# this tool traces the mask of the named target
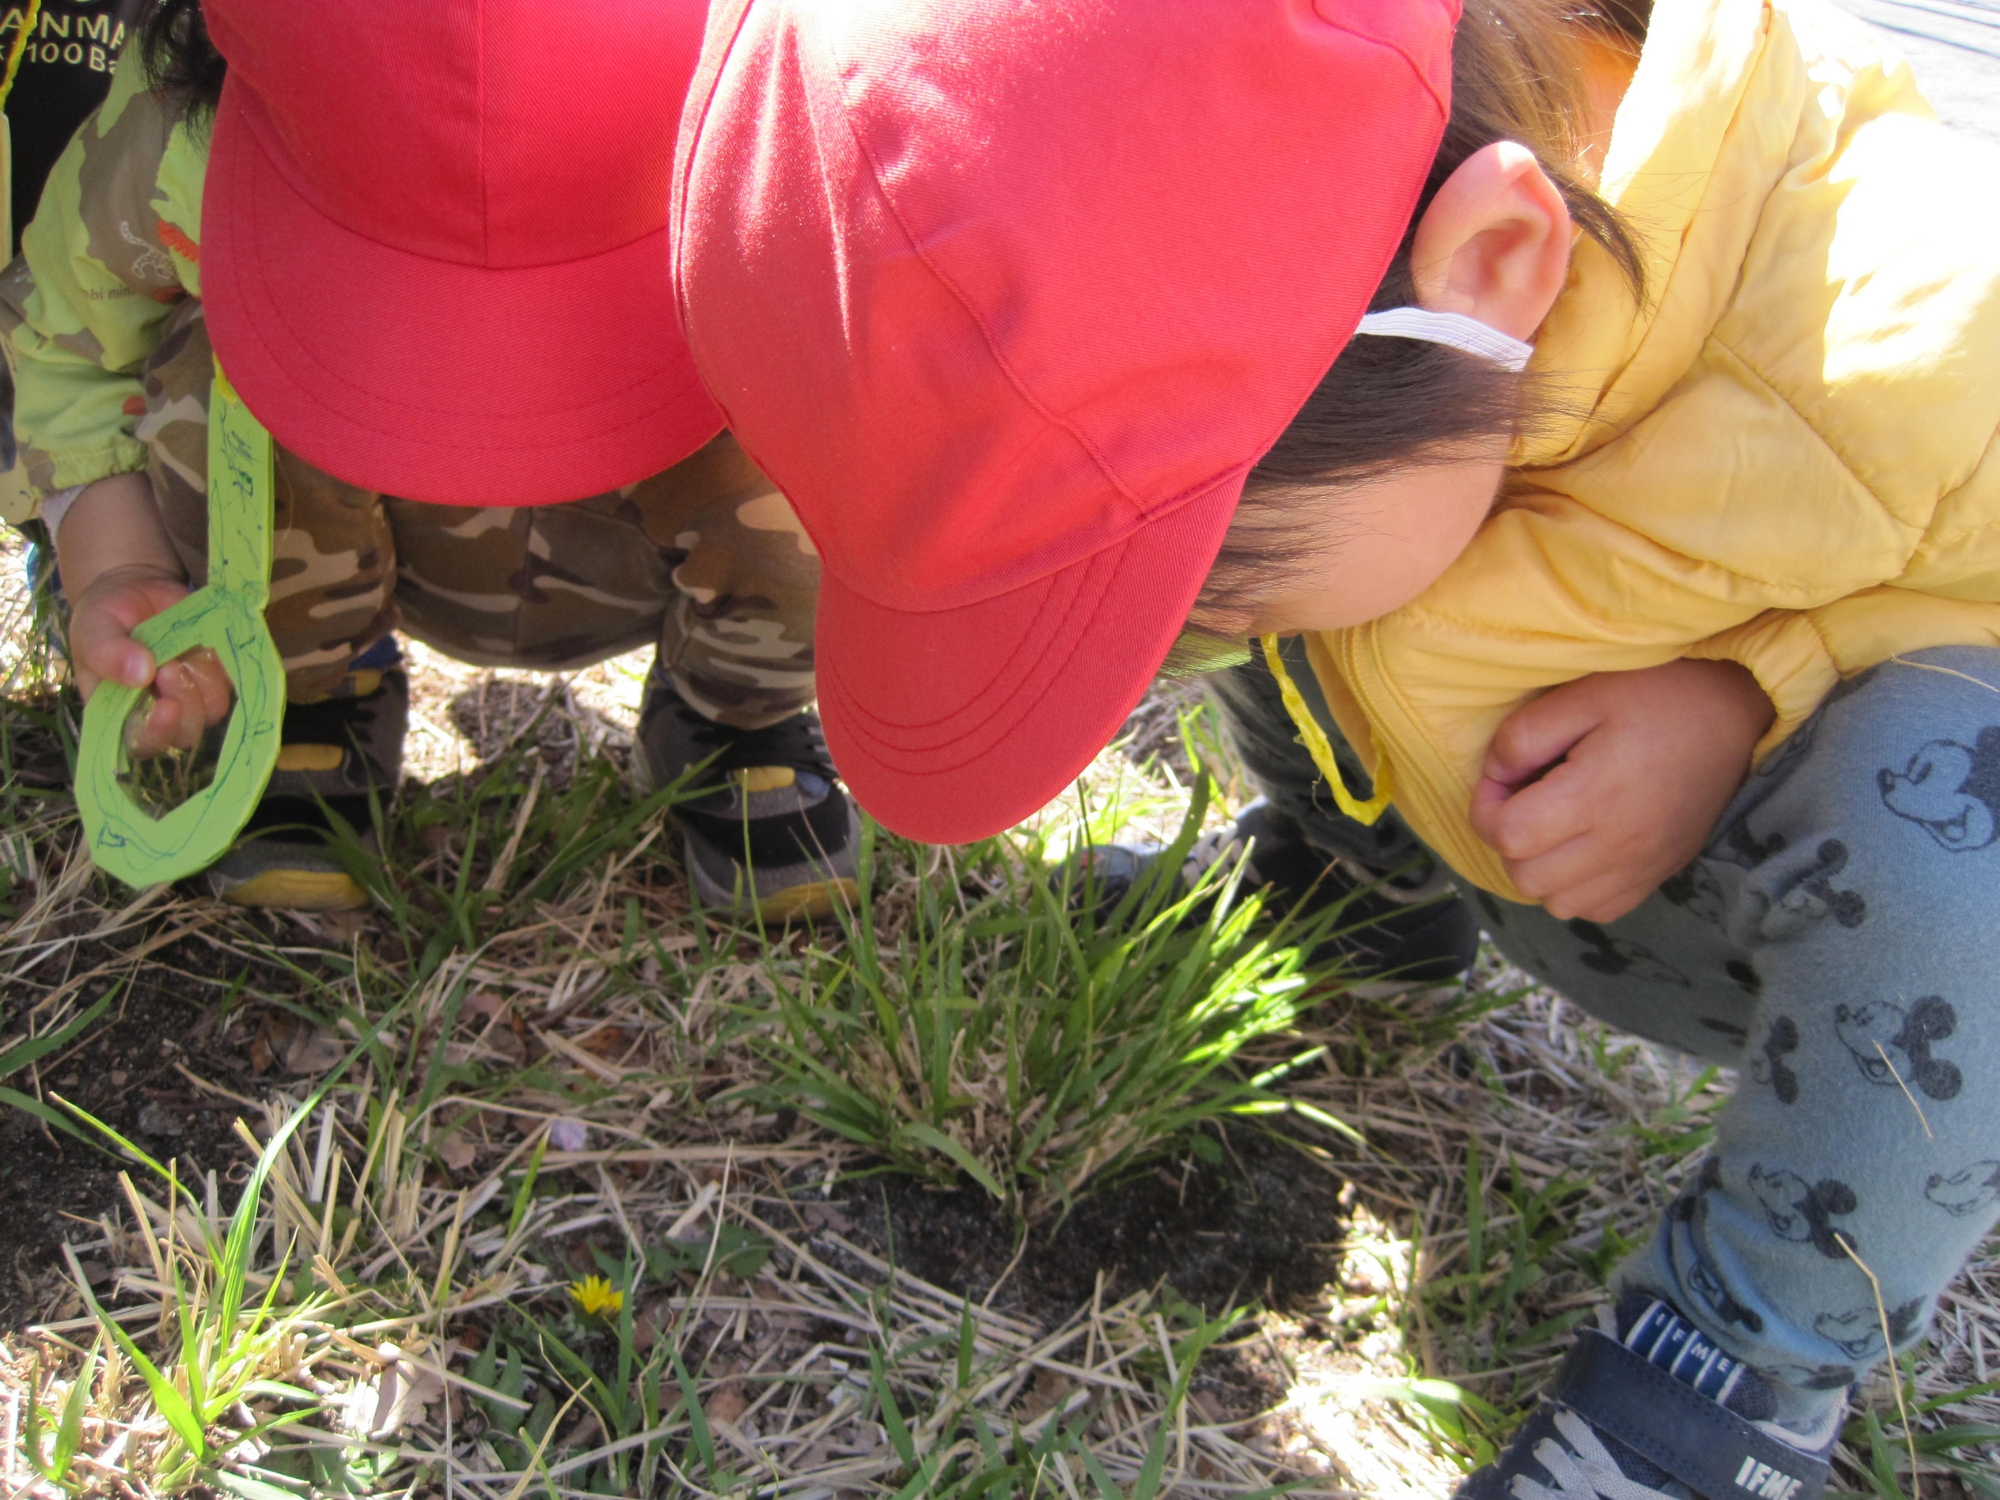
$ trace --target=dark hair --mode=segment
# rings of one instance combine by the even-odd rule
[[[200,0],[151,0],[139,23],[142,59],[149,83],[168,97],[186,120],[198,120],[212,115],[218,104],[227,64],[209,38]]]
[[[1358,336],[1341,352],[1280,438],[1251,472],[1226,539],[1188,619],[1192,635],[1206,634],[1328,549],[1324,536],[1303,535],[1298,506],[1303,501],[1323,507],[1341,493],[1411,466],[1451,462],[1481,452],[1551,414],[1538,406],[1533,383],[1487,361],[1445,346],[1403,338]],[[1577,44],[1587,34],[1633,50],[1643,43],[1651,0],[1602,0],[1588,7],[1556,0],[1467,0],[1454,42],[1452,112],[1407,235],[1369,305],[1373,311],[1414,302],[1410,256],[1416,223],[1446,179],[1475,152],[1504,139],[1528,145],[1562,195],[1575,225],[1608,253],[1638,295],[1643,295],[1643,269],[1637,245],[1617,215],[1578,175],[1578,130],[1584,102]]]

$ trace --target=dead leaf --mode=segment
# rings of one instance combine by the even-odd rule
[[[844,1211],[844,1205],[808,1202],[800,1206],[801,1215],[807,1225],[817,1230],[822,1229],[842,1235],[854,1229],[854,1222]]]
[[[1068,1377],[1047,1368],[1038,1368],[1032,1386],[1018,1401],[1015,1408],[1018,1420],[1026,1423],[1060,1406],[1073,1388],[1073,1383]]]
[[[373,914],[369,909],[364,908],[355,910],[322,912],[319,919],[339,935],[350,940],[360,936],[371,927]]]
[[[734,1425],[748,1408],[748,1402],[743,1393],[740,1382],[733,1380],[726,1382],[709,1395],[704,1404],[704,1412],[710,1422]]]
[[[440,1401],[444,1395],[444,1383],[429,1369],[406,1358],[395,1344],[383,1343],[375,1352],[386,1361],[371,1381],[355,1390],[347,1400],[347,1418],[352,1430],[375,1441],[387,1440],[423,1419],[425,1408]]]
[[[289,1074],[316,1074],[332,1068],[346,1056],[349,1048],[340,1037],[323,1029],[300,1026],[291,1039],[285,1053],[285,1071]]]
[[[453,1130],[440,1138],[433,1144],[440,1158],[453,1173],[463,1172],[472,1166],[477,1156],[477,1147],[460,1133]]]
[[[623,1026],[606,1024],[595,1027],[587,1034],[577,1040],[576,1045],[585,1051],[608,1061],[622,1058],[630,1049],[635,1039],[635,1032]]]
[[[299,1024],[292,1017],[283,1015],[270,1015],[265,1018],[248,1045],[248,1057],[253,1075],[261,1075],[269,1071],[285,1052]]]
[[[514,1031],[497,1028],[484,1037],[483,1045],[509,1062],[520,1063],[525,1059],[527,1050],[524,1042]]]
[[[480,988],[469,995],[463,1003],[463,1010],[474,1016],[489,1020],[505,1012],[508,1007],[508,999],[492,989]]]
[[[648,1307],[638,1314],[634,1321],[632,1340],[634,1350],[642,1354],[650,1351],[657,1342],[659,1337],[661,1322],[658,1312],[655,1307]]]

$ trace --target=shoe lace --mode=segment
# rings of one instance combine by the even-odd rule
[[[1677,1500],[1670,1492],[1656,1489],[1626,1475],[1588,1422],[1568,1408],[1558,1407],[1553,1420],[1562,1442],[1547,1436],[1537,1444],[1531,1455],[1550,1477],[1551,1483],[1516,1474],[1509,1487],[1516,1500]]]

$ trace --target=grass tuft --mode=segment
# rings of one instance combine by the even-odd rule
[[[868,828],[863,840],[859,899],[832,931],[808,941],[776,987],[777,1017],[763,1044],[776,1078],[756,1090],[758,1098],[787,1105],[902,1171],[944,1184],[967,1176],[1027,1225],[1064,1210],[1093,1182],[1176,1152],[1220,1159],[1213,1127],[1230,1119],[1287,1106],[1282,1094],[1232,1064],[1245,1044],[1289,1033],[1303,1010],[1340,987],[1339,967],[1306,958],[1341,921],[1337,907],[1299,924],[1269,919],[1261,894],[1243,891],[1234,865],[1213,865],[1185,892],[1178,873],[1207,813],[1212,784],[1204,776],[1173,842],[1123,898],[1112,903],[1081,861],[1048,867],[1038,847],[997,839],[935,855]],[[917,878],[885,879],[885,850]]]

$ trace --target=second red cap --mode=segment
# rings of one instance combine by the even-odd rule
[[[861,804],[898,832],[941,843],[984,836],[1021,819],[1063,790],[1116,730],[1159,667],[1215,557],[1251,465],[1275,440],[1351,335],[1406,228],[1446,121],[1455,5],[1447,0],[856,0],[724,0],[712,12],[675,159],[675,267],[683,321],[697,363],[740,440],[784,489],[823,554],[817,648],[822,718],[836,763]]]
[[[667,203],[675,129],[701,39],[704,0],[310,0],[205,0],[206,21],[228,65],[205,182],[201,253],[207,321],[217,352],[249,407],[288,447],[346,481],[415,500],[478,505],[550,504],[610,490],[673,465],[721,429],[680,333],[669,282]]]

